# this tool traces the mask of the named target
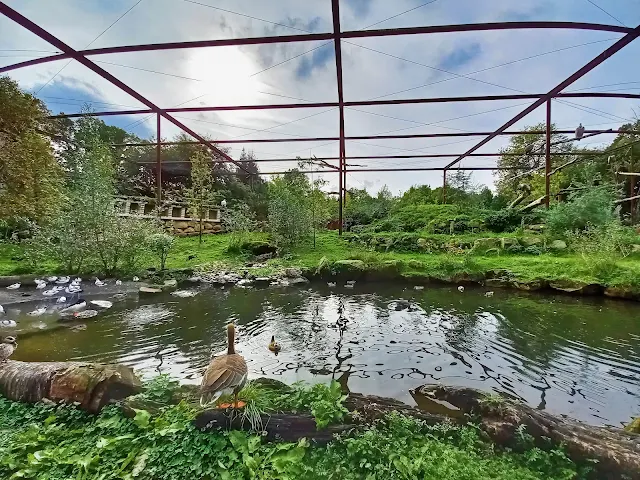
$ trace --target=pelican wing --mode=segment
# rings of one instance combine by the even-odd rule
[[[228,389],[237,390],[241,389],[246,381],[248,373],[246,363],[243,356],[236,354],[230,355],[222,355],[212,360],[205,372],[201,387],[202,394],[207,393],[211,394]]]

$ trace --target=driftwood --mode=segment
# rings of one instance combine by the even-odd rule
[[[583,462],[589,459],[598,460],[594,467],[598,474],[598,478],[609,479],[640,479],[640,435],[619,429],[590,426],[567,418],[560,418],[520,403],[515,403],[505,399],[504,403],[486,402],[484,394],[476,390],[465,388],[426,385],[417,389],[422,395],[450,403],[465,413],[478,417],[481,429],[489,435],[496,444],[510,446],[517,444],[519,426],[524,424],[527,433],[538,440],[548,438],[555,444],[564,444],[568,454],[574,461]]]
[[[0,394],[11,400],[34,403],[45,400],[56,402],[77,403],[80,408],[92,413],[98,412],[104,405],[127,397],[141,390],[141,384],[134,374],[131,368],[121,365],[108,365],[73,362],[22,362],[10,360],[0,364]]]

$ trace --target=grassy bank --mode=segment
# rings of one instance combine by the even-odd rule
[[[531,255],[506,253],[485,255],[477,254],[466,254],[403,252],[374,252],[338,236],[336,232],[322,232],[317,234],[315,248],[311,241],[283,258],[269,260],[260,273],[266,273],[285,267],[316,268],[324,256],[331,262],[346,259],[354,259],[363,261],[367,269],[377,269],[391,261],[395,261],[400,274],[408,276],[450,276],[458,274],[477,274],[500,269],[508,270],[515,280],[526,281],[537,279],[554,280],[564,279],[589,283],[598,283],[609,286],[640,286],[640,263],[634,258],[621,259],[606,268],[599,264],[595,264],[579,255],[570,253]],[[248,254],[226,252],[230,236],[222,234],[206,236],[201,246],[196,238],[178,238],[166,264],[168,268],[209,268],[222,267],[231,269],[240,268],[252,257]],[[9,244],[0,244],[0,275],[8,275],[32,273],[51,273],[60,270],[55,264],[47,263],[34,267],[27,262],[20,246]],[[141,268],[158,267],[157,259],[146,257],[141,264]],[[254,234],[250,237],[255,240],[267,240],[267,234]],[[466,235],[463,241],[472,242],[474,237]]]
[[[202,432],[191,424],[197,411],[185,403],[166,406],[152,414],[145,410],[137,410],[134,418],[126,418],[117,407],[110,407],[97,416],[90,416],[70,406],[27,405],[0,398],[0,477],[51,480],[70,479],[125,479],[182,480],[186,478],[201,479],[339,479],[343,480],[424,478],[481,480],[488,479],[531,480],[542,478],[552,480],[581,478],[577,468],[561,450],[533,448],[524,431],[520,452],[501,451],[494,445],[483,440],[474,426],[428,425],[393,413],[373,426],[363,427],[324,446],[313,446],[304,440],[294,443],[271,443],[262,437],[239,431]],[[272,399],[285,409],[294,406],[300,411],[311,411],[319,419],[336,421],[344,416],[341,407],[341,392],[336,399],[331,387],[319,385],[309,388],[298,387]],[[262,396],[257,396],[255,390],[250,405],[268,408]],[[160,390],[152,388],[153,395],[157,397]]]

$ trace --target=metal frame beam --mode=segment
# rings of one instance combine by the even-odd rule
[[[339,8],[339,0],[332,0],[333,35],[335,56],[337,85],[339,116],[339,168],[339,235],[342,235],[343,227],[343,210],[346,186],[345,157],[346,153],[345,148],[345,130],[344,107],[343,75],[342,68],[341,41],[340,13]]]
[[[626,34],[632,32],[631,28],[619,26],[580,22],[536,21],[528,22],[499,22],[489,23],[445,25],[369,30],[348,31],[340,33],[341,38],[359,38],[441,33],[498,30],[542,29],[571,29],[580,30],[603,31]],[[168,50],[224,46],[253,45],[331,40],[335,38],[335,33],[313,33],[290,35],[211,40],[146,44],[108,47],[82,50],[76,52],[83,56],[87,56],[131,52]],[[75,57],[63,49],[59,48],[64,53],[13,64],[0,69],[0,73],[29,66]]]
[[[374,106],[420,104],[491,101],[537,99],[541,98],[547,94],[514,94],[510,95],[472,96],[448,97],[441,97],[387,100],[353,101],[344,101],[342,107]],[[218,106],[184,107],[163,108],[166,113],[185,113],[225,111],[265,110],[276,109],[323,108],[339,107],[339,102],[310,102],[308,103],[274,104],[256,105]],[[553,98],[603,98],[640,99],[640,94],[607,92],[575,92],[573,93],[559,93]],[[73,118],[87,116],[104,116],[150,114],[155,112],[150,109],[132,109],[128,110],[91,112],[85,113],[57,114],[48,118]]]
[[[65,53],[71,58],[77,61],[145,105],[154,112],[157,113],[201,142],[226,161],[233,163],[244,171],[244,167],[209,141],[161,109],[149,100],[102,68],[65,43],[61,40],[8,6],[4,3],[0,1],[0,12],[8,18],[12,20],[37,36]]]
[[[494,138],[546,102],[549,101],[563,90],[572,84],[637,38],[640,34],[640,25],[630,31],[623,37],[604,51],[553,88],[546,94],[537,100],[512,118],[487,137],[475,145],[462,155],[447,165],[446,168],[450,168],[457,163],[486,144]]]

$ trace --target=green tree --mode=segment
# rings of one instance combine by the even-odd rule
[[[7,77],[0,77],[0,218],[7,219],[21,217],[40,222],[45,220],[57,210],[63,198],[62,191],[62,170],[55,158],[49,140],[39,133],[45,129],[46,117],[49,113],[42,103],[30,95],[21,91],[16,83]]]
[[[199,231],[199,244],[202,243],[203,222],[207,209],[216,201],[217,197],[212,174],[211,160],[210,155],[205,154],[204,152],[198,151],[190,158],[191,166],[191,185],[184,190],[186,200],[189,206],[190,215],[198,219]]]
[[[275,177],[269,185],[269,212],[268,219],[270,231],[279,250],[285,251],[297,246],[310,235],[312,222],[310,198],[311,187],[305,175],[296,168],[282,175]]]

